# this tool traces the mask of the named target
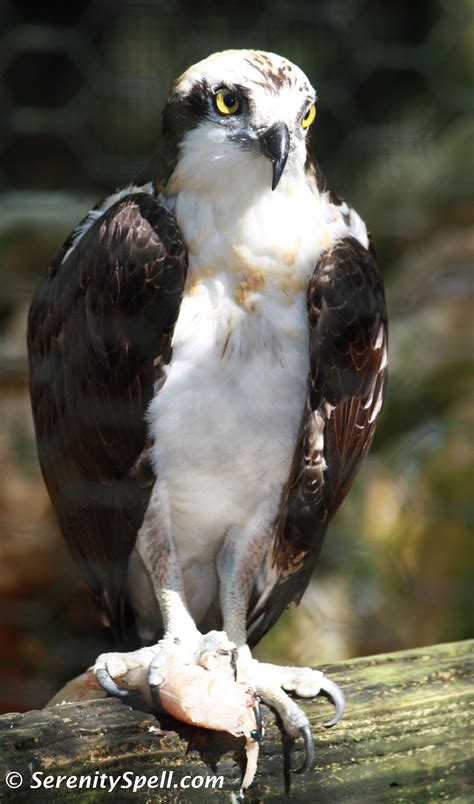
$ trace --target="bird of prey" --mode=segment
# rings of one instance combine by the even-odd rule
[[[293,600],[299,602],[311,577],[330,520],[347,493],[371,443],[384,396],[387,358],[387,327],[383,285],[365,224],[353,208],[330,192],[309,147],[316,111],[316,92],[300,68],[276,54],[250,50],[230,50],[210,55],[175,80],[164,109],[160,151],[140,180],[116,191],[93,209],[69,236],[38,286],[29,314],[30,391],[41,467],[60,527],[109,625],[119,634],[128,610],[133,612],[139,640],[136,651],[102,654],[94,665],[96,677],[108,692],[124,695],[137,688],[182,720],[245,735],[254,762],[262,732],[258,698],[277,708],[287,733],[304,736],[308,763],[314,758],[308,717],[287,691],[306,697],[325,692],[337,706],[331,725],[343,714],[344,698],[336,684],[316,670],[258,663],[250,651]],[[254,766],[244,777],[244,788],[253,777]]]

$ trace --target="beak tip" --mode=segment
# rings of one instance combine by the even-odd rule
[[[288,157],[290,146],[290,132],[285,122],[279,121],[273,125],[260,135],[260,149],[265,156],[270,159],[272,166],[272,192],[276,189],[283,173]]]

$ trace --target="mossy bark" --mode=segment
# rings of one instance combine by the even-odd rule
[[[323,699],[302,702],[313,727],[316,746],[316,767],[301,776],[292,771],[302,763],[302,746],[282,737],[272,713],[266,710],[266,731],[255,781],[245,797],[247,802],[381,802],[474,801],[474,770],[473,766],[474,642],[468,641],[351,660],[323,668],[344,689],[348,703],[346,716],[334,729],[326,730],[320,726],[330,713],[329,704]],[[169,720],[157,721],[153,715],[135,710],[113,698],[55,705],[43,710],[0,716],[0,801],[46,801],[103,802],[193,802],[230,801],[233,793],[238,794],[245,758],[243,742],[226,735],[188,727]],[[131,788],[118,787],[111,793],[104,788],[68,789],[64,780],[58,788],[30,790],[33,772],[53,777],[89,775],[99,785],[101,774],[115,777],[130,772],[119,784],[141,777],[170,779],[161,773],[173,770],[172,789],[147,788],[147,783],[133,794]],[[224,776],[222,789],[180,788],[181,782],[187,776]],[[12,770],[23,774],[23,787],[8,790],[3,779]]]

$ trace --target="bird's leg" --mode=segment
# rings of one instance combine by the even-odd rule
[[[182,643],[186,645],[186,649],[190,656],[196,654],[201,636],[188,610],[184,597],[182,577],[177,552],[172,535],[167,495],[165,490],[156,484],[142,526],[138,535],[136,549],[149,576],[161,611],[164,628],[164,637],[156,645],[125,653],[116,652],[103,654],[98,657],[94,666],[95,675],[105,690],[113,694],[123,696],[139,690],[148,700],[151,694],[156,701],[156,688],[165,671],[164,654],[168,651],[176,651]],[[113,679],[119,679],[120,688]]]
[[[145,517],[137,538],[136,551],[149,578],[161,612],[164,631],[164,637],[155,645],[127,653],[109,653],[99,656],[93,668],[97,678],[107,691],[117,695],[128,695],[131,687],[137,688],[149,699],[148,684],[156,701],[157,687],[163,684],[169,674],[167,665],[179,662],[183,665],[201,663],[209,665],[211,661],[209,654],[218,651],[220,656],[227,652],[229,665],[234,647],[223,633],[220,639],[216,636],[205,639],[197,628],[186,604],[181,569],[173,536],[168,496],[166,489],[156,483]],[[115,678],[120,679],[121,685],[125,684],[126,689],[117,689]]]
[[[278,711],[288,734],[294,737],[302,736],[305,742],[306,758],[302,771],[312,763],[314,756],[314,746],[309,721],[304,712],[286,692],[293,692],[302,697],[312,697],[322,694],[331,699],[336,707],[335,716],[324,726],[333,726],[342,716],[344,709],[344,697],[339,687],[321,672],[310,668],[285,667],[259,662],[253,658],[247,643],[246,626],[247,610],[252,587],[270,543],[274,522],[274,502],[270,502],[260,507],[256,514],[244,528],[231,527],[218,557],[218,568],[220,580],[220,595],[225,631],[238,648],[238,676],[253,684],[259,697]]]
[[[212,631],[204,635],[199,632],[186,605],[179,559],[172,534],[167,495],[163,489],[155,488],[137,542],[136,549],[150,577],[161,611],[164,627],[164,636],[157,644],[128,653],[106,653],[97,658],[94,669],[98,682],[111,694],[122,696],[139,691],[154,709],[162,708],[181,721],[246,737],[248,761],[243,787],[251,783],[256,767],[260,718],[258,700],[251,684],[235,679],[236,661],[236,647],[224,632]]]

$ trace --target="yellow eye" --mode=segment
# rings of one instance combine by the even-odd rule
[[[225,115],[231,115],[236,113],[240,106],[240,102],[234,93],[230,90],[225,88],[218,91],[215,97],[215,101],[216,107],[220,114]]]
[[[302,119],[302,124],[303,128],[308,128],[313,122],[315,118],[316,114],[316,108],[314,103],[308,110]]]

